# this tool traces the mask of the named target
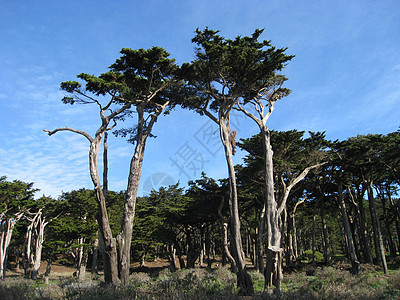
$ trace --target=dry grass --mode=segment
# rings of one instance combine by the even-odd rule
[[[52,277],[50,284],[45,285],[42,279],[35,281],[18,278],[7,278],[0,283],[0,299],[129,299],[279,299],[400,299],[400,270],[393,270],[390,275],[383,275],[381,271],[373,266],[364,266],[364,273],[360,275],[351,275],[344,266],[336,268],[330,267],[318,267],[313,276],[307,276],[304,270],[285,274],[283,286],[283,294],[277,296],[264,292],[263,276],[255,271],[250,272],[254,284],[256,295],[244,298],[237,295],[236,280],[236,275],[226,268],[219,268],[212,271],[198,268],[181,270],[172,273],[167,269],[151,274],[140,272],[132,273],[130,277],[130,285],[126,287],[109,287],[96,278],[81,282],[74,278],[66,278]]]
[[[322,268],[317,268],[314,276],[306,276],[302,273],[294,273],[287,276],[284,281],[284,289],[287,299],[342,299],[400,299],[400,292],[399,287],[400,283],[397,283],[400,278],[400,270],[397,271],[390,275],[385,275],[381,272],[365,272],[360,275],[353,275],[345,269],[338,269],[331,267],[326,267]]]

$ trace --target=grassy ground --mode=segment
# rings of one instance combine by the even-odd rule
[[[278,299],[276,295],[264,290],[263,276],[255,271],[250,271],[254,283],[255,295],[244,297],[237,296],[236,276],[226,268],[218,268],[211,270],[201,268],[180,270],[172,273],[168,269],[150,268],[143,272],[135,272],[131,274],[129,287],[113,287],[105,286],[100,275],[80,282],[76,278],[54,275],[50,279],[49,284],[44,284],[43,278],[35,281],[24,279],[16,275],[10,276],[0,283],[0,299],[124,299]],[[363,274],[357,275],[351,275],[345,263],[339,263],[332,267],[317,267],[310,272],[311,265],[301,265],[284,274],[283,293],[279,299],[400,299],[400,272],[399,265],[393,264],[388,275],[384,275],[381,269],[371,265],[363,265]],[[309,277],[306,273],[314,275]]]

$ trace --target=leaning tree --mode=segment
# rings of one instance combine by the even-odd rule
[[[192,63],[184,65],[184,75],[189,84],[198,90],[198,97],[186,102],[187,106],[208,117],[216,123],[219,127],[221,141],[224,147],[228,168],[230,193],[229,194],[229,203],[231,222],[232,254],[237,267],[238,285],[243,293],[248,294],[254,292],[250,276],[247,272],[242,246],[242,241],[240,231],[240,221],[235,173],[232,157],[235,151],[235,145],[236,131],[231,131],[230,116],[231,112],[237,103],[243,99],[249,101],[261,94],[270,93],[270,86],[282,78],[274,75],[276,71],[281,69],[292,57],[284,54],[286,49],[277,49],[271,46],[269,41],[257,41],[264,30],[257,30],[250,36],[243,37],[239,36],[234,39],[227,39],[221,36],[217,32],[207,28],[202,31],[197,28],[196,35],[192,41],[198,45],[196,52],[196,58]],[[272,94],[274,101],[286,94],[287,90],[280,90]]]
[[[236,90],[242,88],[241,95],[237,99],[233,108],[241,111],[248,117],[254,121],[259,128],[264,152],[264,189],[265,219],[261,223],[266,222],[267,236],[267,260],[265,274],[265,284],[275,286],[279,293],[282,288],[282,260],[281,235],[282,225],[280,219],[286,205],[291,189],[307,175],[310,170],[320,165],[319,164],[308,166],[301,172],[286,182],[281,180],[283,191],[281,199],[276,199],[275,191],[273,159],[273,150],[271,144],[271,135],[267,123],[275,107],[276,102],[290,94],[290,90],[283,86],[287,78],[279,73],[294,56],[285,54],[286,48],[277,48],[271,45],[271,41],[257,41],[263,30],[256,30],[252,37],[242,38],[240,45],[247,50],[236,54],[237,58],[236,62],[241,70],[241,84],[232,84],[232,89]]]
[[[88,132],[68,127],[45,131],[52,135],[60,131],[70,131],[84,136],[89,142],[89,160],[90,174],[95,190],[99,208],[98,219],[101,235],[104,244],[103,251],[105,274],[106,282],[114,284],[128,284],[130,261],[130,251],[132,236],[132,229],[135,212],[136,199],[140,180],[146,142],[158,117],[163,113],[167,113],[174,105],[179,94],[180,81],[176,80],[175,73],[179,68],[164,49],[157,47],[135,50],[124,48],[121,51],[122,56],[113,64],[109,67],[109,71],[98,76],[83,73],[77,76],[84,84],[74,81],[61,82],[61,88],[70,95],[61,100],[67,104],[93,104],[98,106],[101,124],[93,137]],[[131,160],[121,230],[117,237],[113,236],[109,222],[106,205],[107,185],[107,173],[106,156],[107,146],[104,142],[104,161],[103,186],[100,178],[98,158],[102,141],[105,142],[106,134],[115,127],[118,120],[122,120],[135,114],[137,118],[135,127],[117,131],[118,135],[129,136],[129,141],[136,146]]]

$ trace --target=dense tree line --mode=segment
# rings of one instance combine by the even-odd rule
[[[193,267],[197,264],[211,266],[217,255],[221,255],[223,263],[229,263],[236,274],[238,287],[243,294],[253,294],[252,280],[247,271],[247,257],[264,276],[266,286],[274,286],[278,294],[282,288],[283,267],[293,265],[306,250],[312,250],[312,260],[316,262],[316,253],[322,252],[326,264],[331,263],[333,254],[344,253],[350,259],[353,273],[359,272],[361,262],[381,264],[387,273],[386,253],[397,255],[399,248],[399,204],[395,198],[399,181],[399,133],[360,136],[341,141],[327,141],[323,132],[280,131],[271,131],[266,124],[277,103],[291,92],[283,86],[287,78],[279,73],[294,56],[286,54],[286,48],[276,49],[269,40],[258,41],[264,30],[257,30],[250,36],[227,39],[207,28],[195,31],[195,59],[179,66],[164,49],[157,47],[135,50],[123,48],[121,57],[112,64],[107,72],[97,76],[82,73],[77,76],[80,81],[67,81],[60,84],[67,95],[61,100],[66,104],[90,104],[98,106],[101,125],[93,135],[84,130],[67,127],[45,130],[50,136],[64,130],[80,135],[89,141],[88,158],[94,191],[82,190],[65,193],[57,200],[44,197],[34,202],[32,184],[9,182],[2,176],[2,236],[0,257],[3,273],[7,262],[7,251],[16,224],[20,240],[25,234],[25,241],[15,246],[22,254],[26,276],[36,277],[42,248],[46,248],[50,270],[53,259],[61,253],[72,257],[79,276],[84,276],[86,266],[91,257],[92,273],[96,271],[99,251],[106,283],[127,285],[132,257],[145,261],[162,255],[170,259],[172,269]],[[176,185],[154,191],[147,197],[137,197],[147,139],[161,114],[169,114],[176,105],[194,111],[218,124],[229,176],[225,179],[212,179],[203,174],[201,178],[188,184],[188,190]],[[118,136],[126,137],[134,146],[126,191],[116,193],[108,190],[108,152],[107,135],[111,131]],[[260,134],[236,142],[236,132],[231,127],[231,110],[239,111],[259,126]],[[242,164],[235,167],[232,158],[238,147],[247,152]],[[118,128],[119,123],[135,116],[137,124],[131,128]],[[103,162],[98,160],[102,150]],[[98,172],[102,164],[103,174]]]
[[[283,132],[271,131],[271,143],[274,154],[275,195],[280,204],[284,199],[287,187],[309,166],[321,160],[326,163],[312,170],[291,189],[286,201],[286,205],[280,219],[283,269],[293,267],[306,256],[314,263],[330,264],[341,255],[345,255],[352,264],[352,272],[359,272],[360,263],[372,263],[380,265],[387,271],[386,258],[398,256],[400,247],[400,202],[397,197],[399,172],[399,131],[383,135],[375,134],[353,137],[343,141],[328,142],[322,133],[309,133],[293,130]],[[215,267],[216,263],[238,268],[232,256],[232,242],[229,223],[229,184],[227,179],[212,179],[203,174],[200,179],[189,182],[186,189],[178,184],[154,190],[147,196],[138,198],[134,223],[131,254],[133,261],[140,261],[144,266],[149,260],[168,259],[172,270],[197,267]],[[33,185],[17,181],[9,182],[2,176],[1,183],[2,225],[2,273],[4,277],[7,264],[7,255],[12,258],[10,262],[18,261],[28,278],[37,278],[43,250],[43,258],[48,264],[46,276],[49,272],[54,259],[75,266],[79,277],[83,279],[87,265],[94,274],[103,266],[100,248],[105,246],[99,239],[99,227],[95,217],[98,212],[95,191],[82,189],[65,193],[58,199],[44,197],[34,200],[32,195],[36,190]],[[247,139],[242,140],[236,144],[247,153],[241,165],[235,166],[238,185],[238,201],[241,218],[241,233],[245,257],[260,272],[265,273],[265,238],[259,236],[265,209],[263,198],[263,154],[259,134]],[[113,232],[118,232],[123,216],[123,207],[126,191],[118,192],[108,191],[108,214]]]

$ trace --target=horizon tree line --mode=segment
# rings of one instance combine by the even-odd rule
[[[398,183],[398,170],[393,159],[393,149],[400,136],[399,132],[352,137],[344,141],[326,142],[323,133],[309,133],[307,137],[303,131],[292,130],[283,132],[271,131],[271,144],[275,154],[274,173],[275,181],[280,183],[276,188],[277,199],[282,199],[286,185],[316,157],[331,157],[328,163],[309,172],[308,176],[296,185],[287,200],[287,205],[281,217],[283,270],[292,267],[302,261],[329,265],[344,254],[353,265],[352,272],[357,273],[361,263],[373,263],[385,267],[377,235],[381,235],[385,257],[398,257],[400,246]],[[137,212],[133,228],[131,257],[143,265],[149,260],[168,259],[172,270],[197,267],[215,267],[217,262],[235,269],[235,261],[231,259],[232,239],[228,233],[229,227],[229,184],[227,179],[212,179],[203,174],[201,178],[189,182],[186,190],[178,184],[152,191],[148,196],[138,197]],[[35,201],[33,184],[26,184],[19,181],[7,182],[6,177],[2,177],[1,185],[2,215],[2,237],[6,234],[9,225],[14,224],[14,237],[10,247],[15,250],[11,253],[12,262],[19,261],[27,278],[37,278],[38,268],[34,268],[36,256],[40,258],[36,250],[44,251],[43,257],[48,263],[47,271],[44,275],[48,277],[53,262],[67,263],[76,267],[78,278],[84,278],[86,268],[95,273],[104,268],[104,262],[101,253],[101,242],[98,224],[95,219],[97,208],[95,191],[83,189],[64,193],[57,200],[44,196]],[[264,273],[266,260],[265,247],[259,245],[260,220],[264,210],[263,193],[263,152],[259,142],[260,134],[247,139],[243,139],[236,145],[248,153],[241,165],[235,166],[238,185],[238,196],[244,257],[257,270]],[[123,216],[123,207],[126,191],[116,192],[108,191],[107,209],[113,234],[118,232]],[[370,203],[366,183],[360,180],[358,171],[361,165],[380,176],[372,188],[376,211]],[[368,155],[362,162],[363,153],[372,149],[366,145],[373,146],[375,159]],[[376,231],[373,219],[376,215],[381,231]],[[365,144],[357,153],[351,147]],[[2,264],[4,278],[7,262]],[[40,230],[40,222],[45,223],[44,230]],[[340,145],[341,157],[336,153]],[[326,149],[320,145],[330,145]],[[17,221],[14,217],[21,215]]]

